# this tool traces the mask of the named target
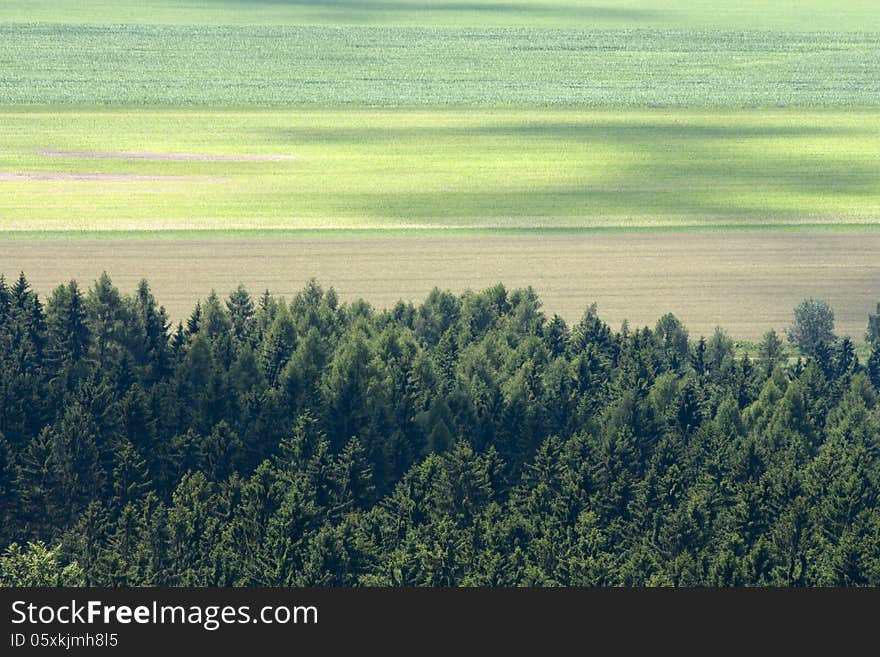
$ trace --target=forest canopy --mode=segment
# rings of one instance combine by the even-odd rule
[[[403,302],[379,312],[363,301],[344,304],[313,280],[290,300],[237,288],[225,299],[213,293],[174,328],[144,280],[133,295],[122,294],[105,274],[85,291],[73,280],[42,301],[21,274],[16,281],[0,280],[0,557],[0,585],[324,586],[701,585],[880,585],[880,340],[862,364],[850,339],[817,342],[805,358],[788,358],[776,333],[768,334],[757,355],[741,355],[721,328],[708,338],[691,336],[675,315],[665,315],[652,327],[611,329],[591,305],[576,325],[545,315],[534,290],[498,287],[458,295],[435,289],[420,306]]]

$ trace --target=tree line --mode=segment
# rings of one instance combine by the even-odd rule
[[[591,305],[576,325],[544,314],[535,291],[501,287],[457,295],[434,289],[420,306],[405,302],[379,312],[363,301],[345,303],[313,281],[289,300],[239,288],[223,299],[213,292],[174,328],[144,280],[132,295],[121,294],[105,273],[85,292],[74,281],[55,289],[43,303],[22,274],[11,283],[0,277],[0,547],[0,585],[324,586],[701,585],[880,585],[880,335],[862,364],[850,339],[839,340],[823,328],[801,358],[789,358],[775,331],[767,333],[756,356],[739,355],[723,330],[695,339],[671,313],[651,327],[611,329]]]

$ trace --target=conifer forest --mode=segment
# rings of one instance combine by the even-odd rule
[[[419,305],[403,302],[381,312],[362,301],[341,304],[334,290],[313,281],[290,299],[238,288],[228,295],[213,293],[194,307],[189,319],[174,326],[144,280],[133,294],[122,294],[106,274],[88,286],[71,281],[41,299],[23,275],[0,283],[0,584],[119,586],[811,586],[880,584],[880,340],[860,359],[852,340],[822,334],[794,354],[772,330],[752,353],[741,353],[722,328],[707,337],[694,336],[670,313],[649,327],[607,325],[592,305],[575,325],[545,314],[535,290],[497,287],[458,295],[436,289]]]

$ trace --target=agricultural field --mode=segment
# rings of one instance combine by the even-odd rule
[[[880,57],[877,34],[834,32],[806,33],[763,31],[750,33],[672,30],[475,29],[295,26],[218,27],[0,24],[0,104],[64,103],[69,104],[188,105],[450,106],[681,107],[831,107],[876,105],[880,100]]]
[[[575,319],[589,300],[610,301],[610,317],[649,321],[653,313],[680,307],[697,329],[720,323],[749,337],[790,311],[788,299],[826,289],[848,331],[860,340],[866,310],[880,291],[876,269],[855,264],[880,231],[880,12],[867,0],[807,0],[798,4],[745,0],[731,3],[637,0],[600,4],[573,0],[456,2],[393,0],[354,2],[6,0],[0,6],[0,266],[8,275],[24,267],[43,293],[72,276],[95,277],[75,266],[84,252],[103,263],[108,254],[145,248],[158,259],[115,258],[108,269],[121,283],[145,275],[160,283],[170,275],[179,282],[197,242],[210,278],[193,275],[161,296],[184,308],[232,275],[256,288],[295,286],[314,274],[346,294],[362,295],[379,305],[419,296],[435,284],[459,290],[500,281],[538,286],[549,310]],[[411,261],[406,244],[417,254],[447,252],[448,269],[435,269],[437,281],[412,280],[397,264]],[[522,265],[524,254],[544,245],[576,275],[549,277]],[[208,254],[255,248],[285,276],[257,265],[246,252],[221,266]],[[641,238],[665,253],[649,276],[613,274],[610,265],[618,257],[621,272],[635,272],[652,253]],[[330,255],[346,239],[348,258],[371,275],[351,275]],[[723,258],[732,249],[739,255],[720,269],[700,254]],[[751,308],[735,302],[734,285],[744,297],[768,299]],[[699,289],[680,285],[681,271],[706,284]],[[800,249],[796,276],[785,248]],[[609,265],[591,269],[597,249]],[[660,276],[670,283],[661,289],[649,285]],[[768,301],[786,298],[784,309]]]
[[[112,272],[113,282],[123,290],[133,290],[144,276],[175,321],[186,319],[197,301],[214,288],[223,298],[241,282],[256,296],[266,288],[279,295],[292,296],[311,278],[334,285],[342,301],[368,298],[376,308],[387,308],[404,298],[420,304],[434,286],[455,291],[480,290],[502,282],[509,288],[532,286],[542,299],[547,316],[558,313],[571,324],[578,322],[591,302],[597,302],[601,317],[617,329],[626,318],[632,327],[652,326],[661,315],[673,311],[695,336],[710,336],[718,324],[739,340],[756,341],[771,327],[781,333],[790,324],[792,307],[809,295],[827,299],[835,310],[838,332],[862,340],[868,314],[876,308],[880,267],[880,232],[676,231],[533,233],[427,234],[339,231],[292,236],[288,234],[230,239],[140,237],[66,240],[0,240],[0,261],[11,275],[22,269],[36,289],[46,292],[72,277],[87,287],[104,271]]]
[[[822,226],[873,228],[880,220],[879,125],[872,110],[661,111],[485,110],[205,110],[133,109],[52,110],[11,108],[0,112],[0,213],[3,231],[114,231],[207,230],[218,231],[320,229],[529,229]]]
[[[483,0],[479,2],[428,0],[14,0],[5,0],[0,6],[0,22],[90,24],[245,25],[301,25],[478,27],[612,28],[745,30],[832,31],[878,31],[880,24],[874,0],[801,0],[797,3],[760,0],[736,0],[720,3],[715,0],[546,0]]]

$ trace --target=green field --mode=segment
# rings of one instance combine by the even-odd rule
[[[854,273],[851,260],[880,228],[880,10],[869,0],[742,1],[628,0],[609,2],[486,0],[482,2],[215,0],[7,0],[0,4],[0,238],[9,246],[3,269],[48,264],[31,273],[43,293],[66,277],[60,265],[74,262],[85,244],[120,277],[176,280],[181,308],[209,291],[210,282],[187,278],[189,245],[200,240],[204,271],[248,279],[256,288],[276,282],[246,251],[233,258],[242,237],[259,238],[266,263],[277,257],[285,273],[320,272],[382,304],[440,283],[459,289],[516,274],[523,266],[522,249],[550,238],[564,271],[541,291],[567,315],[594,297],[609,306],[649,308],[641,289],[663,308],[691,308],[694,326],[726,324],[753,338],[766,325],[774,302],[826,289],[852,333],[878,291],[867,264]],[[451,238],[464,259],[444,261],[422,243],[436,265],[403,275],[392,266],[404,250],[399,239]],[[751,232],[758,243],[791,235],[811,250],[792,265],[779,248],[751,266],[746,247],[721,270],[732,235]],[[657,235],[663,244],[684,244],[635,276],[651,249],[629,260],[627,277],[606,274],[640,234]],[[332,236],[355,241],[370,234],[393,242],[332,258],[325,249],[292,246]],[[117,257],[123,238],[164,238],[148,243],[156,262]],[[609,233],[603,269],[592,268],[584,240]],[[675,272],[701,283],[687,292],[677,278],[653,289],[649,281]],[[325,262],[361,262],[355,272],[320,268]],[[722,288],[702,285],[707,275],[725,279]],[[491,252],[506,235],[519,246]],[[401,275],[419,283],[403,290],[394,281]],[[746,294],[740,305],[716,300]],[[216,262],[211,238],[227,258]],[[743,309],[760,297],[760,311]]]
[[[875,225],[880,219],[880,180],[876,156],[880,149],[880,126],[873,111],[748,111],[398,110],[234,110],[104,109],[53,111],[8,108],[0,113],[0,213],[3,230],[85,230],[395,228],[553,228],[810,225]]]
[[[608,5],[580,2],[427,2],[385,0],[314,2],[93,2],[11,0],[0,7],[0,231],[212,231],[323,229],[557,229],[786,226],[874,227],[880,218],[880,120],[880,15],[869,2],[813,0],[792,6],[757,0],[729,3],[635,0]]]
[[[880,20],[874,0],[799,0],[735,0],[720,3],[716,0],[549,0],[482,0],[478,2],[430,0],[53,0],[5,0],[0,5],[0,22],[207,25],[310,25],[539,27],[559,28],[574,27],[686,29],[829,31],[880,31]]]
[[[92,104],[236,106],[245,105],[467,106],[666,107],[860,107],[880,105],[880,33],[754,31],[749,33],[682,30],[553,30],[534,28],[249,27],[44,25],[0,24],[0,104]]]
[[[746,0],[725,3],[678,0],[630,0],[601,4],[579,1],[486,0],[479,2],[392,0],[223,1],[7,0],[0,4],[0,104],[269,105],[441,106],[697,107],[877,107],[880,101],[880,14],[869,0],[809,0],[799,3]]]

